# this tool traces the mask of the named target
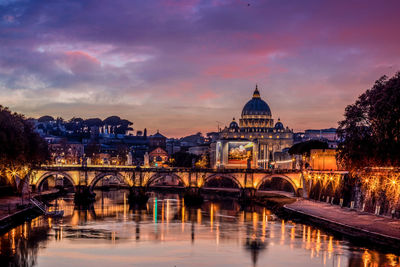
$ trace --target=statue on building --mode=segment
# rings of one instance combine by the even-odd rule
[[[149,167],[150,166],[149,159],[149,154],[147,151],[144,156],[144,167]]]
[[[129,151],[127,154],[127,158],[126,165],[132,165],[133,160],[132,153]]]

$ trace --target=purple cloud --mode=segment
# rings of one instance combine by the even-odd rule
[[[216,120],[228,123],[233,116],[238,117],[244,104],[250,97],[256,82],[260,85],[262,97],[270,104],[274,118],[280,117],[286,125],[297,130],[307,128],[336,126],[336,122],[341,119],[345,105],[353,102],[356,97],[382,75],[391,75],[400,68],[398,51],[400,18],[397,13],[400,6],[398,1],[294,1],[202,1],[198,0],[186,1],[109,1],[103,0],[81,1],[12,1],[0,2],[0,99],[2,104],[31,116],[48,115],[69,117],[76,116],[85,117],[119,115],[134,121],[136,128],[159,129],[169,136],[179,136],[198,131],[204,132],[214,130]]]

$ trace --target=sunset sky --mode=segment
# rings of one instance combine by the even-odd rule
[[[48,1],[0,0],[0,104],[31,117],[46,115],[68,119],[74,116],[86,118],[116,115],[133,121],[135,130],[147,128],[150,134],[157,130],[169,137],[178,137],[197,132],[216,131],[218,121],[228,125],[233,117],[239,118],[242,107],[250,98],[257,82],[262,98],[270,105],[275,121],[280,117],[284,124],[297,131],[312,128],[336,127],[343,114],[345,106],[354,102],[358,95],[370,87],[382,75],[391,76],[400,69],[400,1],[343,0],[327,1],[284,0],[268,1],[257,0],[207,1],[188,0],[182,1],[83,0]]]

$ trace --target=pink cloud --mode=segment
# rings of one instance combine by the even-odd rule
[[[135,122],[135,127],[140,129],[153,125],[175,135],[200,129],[214,129],[215,113],[220,121],[229,120],[240,112],[241,107],[250,97],[254,84],[259,83],[262,95],[271,106],[273,114],[285,119],[284,124],[296,129],[320,126],[336,126],[345,106],[355,100],[359,93],[368,88],[383,74],[392,75],[400,66],[398,26],[400,22],[398,0],[378,1],[323,1],[315,0],[293,1],[252,1],[249,7],[246,1],[196,1],[140,1],[118,0],[110,4],[108,0],[88,0],[84,5],[79,1],[60,0],[50,4],[40,1],[11,1],[2,7],[5,11],[0,23],[0,83],[0,100],[13,96],[13,109],[22,111],[28,115],[45,112],[55,116],[68,116],[73,113],[77,116],[111,113],[122,114]],[[71,95],[75,92],[86,92],[90,89],[90,97],[98,106],[81,99],[62,108],[54,99],[45,97],[52,92],[56,95]],[[90,110],[83,108],[91,104]],[[78,109],[83,114],[75,114]]]
[[[98,60],[94,57],[85,52],[81,51],[68,51],[64,53],[67,55],[67,59],[68,63],[72,64],[76,63],[80,61],[87,61],[91,62],[95,64],[100,64],[100,61]]]

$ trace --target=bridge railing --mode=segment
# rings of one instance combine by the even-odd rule
[[[257,173],[276,174],[293,173],[297,173],[301,170],[291,169],[248,169],[240,168],[242,169],[225,168],[221,169],[201,168],[167,167],[169,168],[161,167],[157,168],[153,167],[148,167],[129,165],[69,165],[65,165],[55,164],[53,165],[42,165],[38,170],[64,171],[73,170],[82,170],[109,171],[129,171],[152,172],[196,172],[219,173]]]

